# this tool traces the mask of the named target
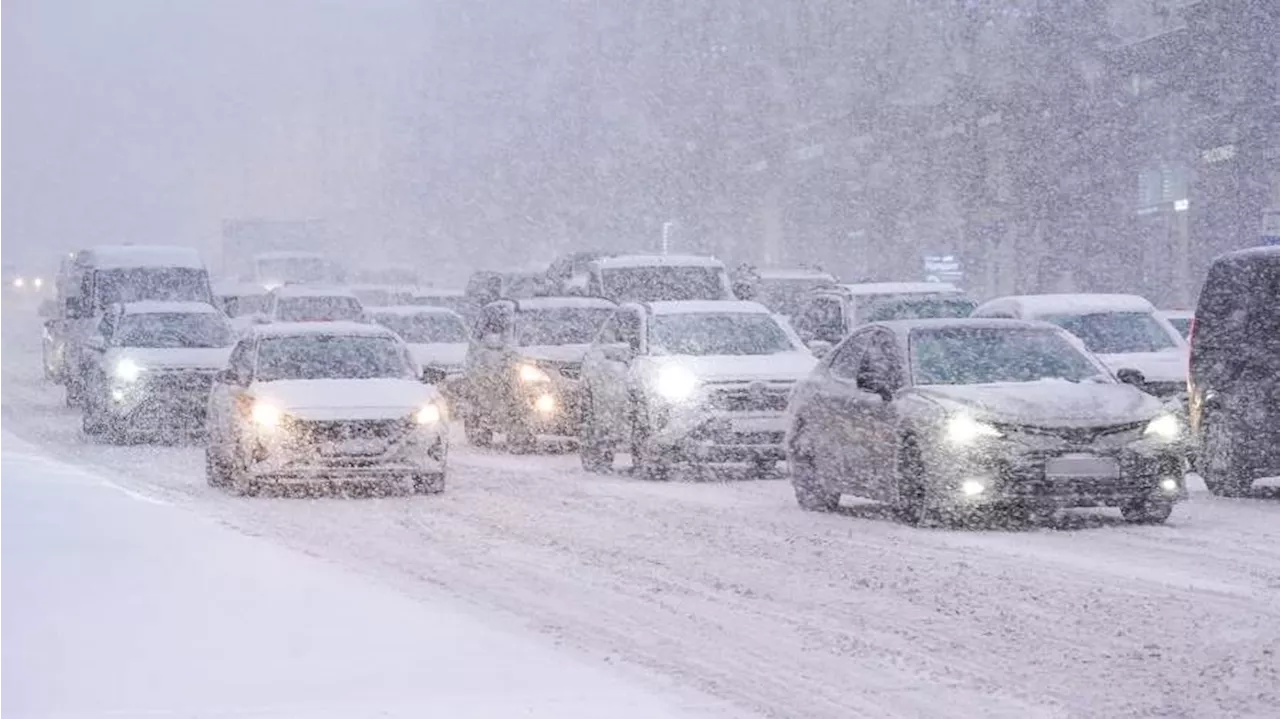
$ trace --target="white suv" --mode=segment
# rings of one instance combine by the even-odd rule
[[[703,463],[748,462],[765,472],[784,456],[785,413],[792,386],[811,371],[817,362],[791,329],[758,303],[739,301],[678,301],[623,305],[602,327],[584,362],[580,448],[583,466],[592,472],[611,469],[616,447],[629,446],[636,474],[653,479],[666,478],[674,461]]]

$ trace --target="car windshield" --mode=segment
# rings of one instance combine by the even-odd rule
[[[265,295],[228,295],[220,298],[222,309],[228,316],[233,318],[261,313],[266,311],[269,298]]]
[[[1079,338],[1090,351],[1101,354],[1113,354],[1154,352],[1176,348],[1177,344],[1153,314],[1141,312],[1103,312],[1101,313],[1048,315],[1040,318],[1064,328]]]
[[[413,366],[401,342],[391,337],[315,334],[284,337],[266,338],[260,341],[257,356],[257,381],[309,379],[356,379],[395,378],[412,379],[414,375]]]
[[[953,327],[937,329],[917,329],[910,333],[909,342],[913,376],[916,385],[962,385],[1036,381],[1047,379],[1061,379],[1075,382],[1107,376],[1090,358],[1059,333],[1049,329],[974,327]]]
[[[650,338],[651,350],[654,354],[706,356],[727,355],[766,355],[797,350],[791,338],[771,315],[754,313],[689,313],[654,316],[651,322]]]
[[[94,274],[94,289],[97,299],[97,306],[102,309],[110,304],[150,300],[161,301],[184,301],[207,302],[212,300],[207,271],[195,268],[144,267],[97,270]]]
[[[546,346],[590,344],[601,324],[613,314],[612,308],[585,308],[563,307],[543,309],[524,309],[518,313],[516,323],[516,341],[518,346]]]
[[[691,267],[673,266],[643,266],[601,270],[603,295],[616,302],[682,301],[693,300],[716,300],[729,299],[725,290],[724,271],[717,267],[695,266]]]
[[[399,314],[380,313],[375,315],[375,321],[399,334],[406,342],[416,344],[441,343],[464,343],[468,341],[468,335],[465,327],[460,319],[454,315],[441,313]]]
[[[153,313],[124,315],[120,320],[113,341],[117,346],[145,348],[205,348],[230,346],[233,339],[231,327],[224,316],[211,313]]]
[[[790,316],[798,314],[811,291],[818,287],[828,284],[829,281],[819,278],[802,278],[798,279],[763,279],[758,284],[758,301],[778,313]]]
[[[1192,317],[1180,317],[1167,318],[1170,324],[1185,338],[1189,337],[1192,321]]]
[[[291,258],[266,258],[257,260],[257,274],[259,279],[270,286],[288,283],[324,283],[332,280],[329,263],[321,257],[293,257]]]
[[[338,295],[332,296],[314,296],[282,298],[278,300],[277,315],[276,320],[287,322],[338,321],[360,321],[363,317],[363,308],[359,301],[353,297]]]
[[[865,300],[860,298],[857,302],[859,321],[863,323],[895,320],[961,318],[968,317],[976,307],[976,303],[964,297],[941,297],[928,295],[915,297],[897,297]]]

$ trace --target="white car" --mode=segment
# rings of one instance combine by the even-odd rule
[[[823,354],[857,327],[870,322],[907,319],[968,317],[977,305],[958,287],[944,282],[874,282],[820,286],[814,290],[798,313],[792,317],[796,330],[815,352]]]
[[[102,436],[110,442],[120,442],[138,433],[166,436],[185,430],[189,433],[203,428],[208,393],[215,374],[225,366],[233,341],[233,330],[224,314],[208,303],[144,301],[110,305],[85,343],[86,367],[82,415],[83,430],[87,435]]]
[[[569,278],[566,289],[574,294],[606,298],[617,303],[630,302],[706,300],[730,300],[734,298],[728,274],[723,262],[713,257],[689,255],[621,255],[600,257],[587,263],[585,273]]]
[[[318,287],[299,285],[285,285],[270,291],[264,322],[305,322],[360,321],[364,319],[363,305],[353,292],[344,288]]]
[[[371,307],[366,310],[366,316],[373,321],[392,330],[408,343],[412,356],[424,373],[424,377],[434,384],[442,383],[447,377],[462,375],[470,343],[470,336],[462,317],[454,311],[440,307],[424,306],[390,306],[386,307]]]
[[[811,371],[817,362],[795,334],[761,304],[742,301],[679,301],[623,305],[602,328],[584,361],[580,444],[583,467],[594,472],[611,468],[616,447],[629,445],[635,470],[643,477],[662,479],[675,461],[702,463],[750,462],[763,472],[782,459],[787,405],[792,386]]]
[[[207,480],[212,487],[231,487],[242,493],[254,494],[266,484],[303,483],[334,479],[368,480],[398,483],[408,479],[418,493],[436,493],[444,490],[448,439],[444,404],[438,390],[420,380],[406,344],[392,331],[371,323],[334,322],[326,323],[281,323],[255,326],[235,344],[226,369],[219,374],[208,399]]]
[[[214,289],[215,299],[218,305],[231,321],[232,327],[238,332],[245,330],[263,317],[268,309],[269,292],[260,285],[232,283],[215,285]]]
[[[1168,398],[1184,395],[1186,391],[1189,348],[1184,338],[1156,309],[1150,302],[1139,296],[1114,294],[1048,294],[1003,297],[985,302],[974,311],[973,317],[1036,320],[1046,321],[1064,328],[1081,340],[1087,349],[1095,354],[1116,374],[1124,370],[1136,370],[1142,374],[1147,391],[1159,397]]]
[[[411,286],[378,284],[358,284],[347,287],[364,307],[408,305],[412,303],[416,288]]]
[[[1159,315],[1165,319],[1189,342],[1192,327],[1194,319],[1194,311],[1190,310],[1164,310],[1159,312]]]

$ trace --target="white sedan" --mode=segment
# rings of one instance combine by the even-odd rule
[[[268,483],[303,483],[332,479],[395,481],[410,480],[418,493],[437,493],[444,489],[448,440],[442,396],[419,378],[407,346],[393,331],[373,324],[332,322],[328,323],[285,323],[256,326],[239,340],[210,394],[206,460],[208,484],[253,494]]]

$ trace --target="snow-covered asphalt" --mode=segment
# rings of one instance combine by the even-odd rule
[[[644,482],[626,476],[585,473],[574,455],[513,456],[455,446],[447,493],[432,497],[239,498],[206,486],[199,447],[106,446],[85,442],[77,413],[62,406],[61,391],[39,380],[38,329],[31,320],[6,315],[3,328],[2,418],[4,430],[64,461],[92,468],[131,492],[189,508],[239,530],[351,569],[415,599],[456,602],[495,623],[527,628],[640,682],[731,702],[736,715],[815,719],[852,717],[1107,716],[1268,717],[1280,714],[1280,503],[1274,495],[1230,501],[1195,491],[1165,526],[1130,527],[1109,511],[1072,513],[1038,526],[996,530],[911,529],[897,524],[877,505],[854,504],[831,516],[801,512],[783,479]]]

